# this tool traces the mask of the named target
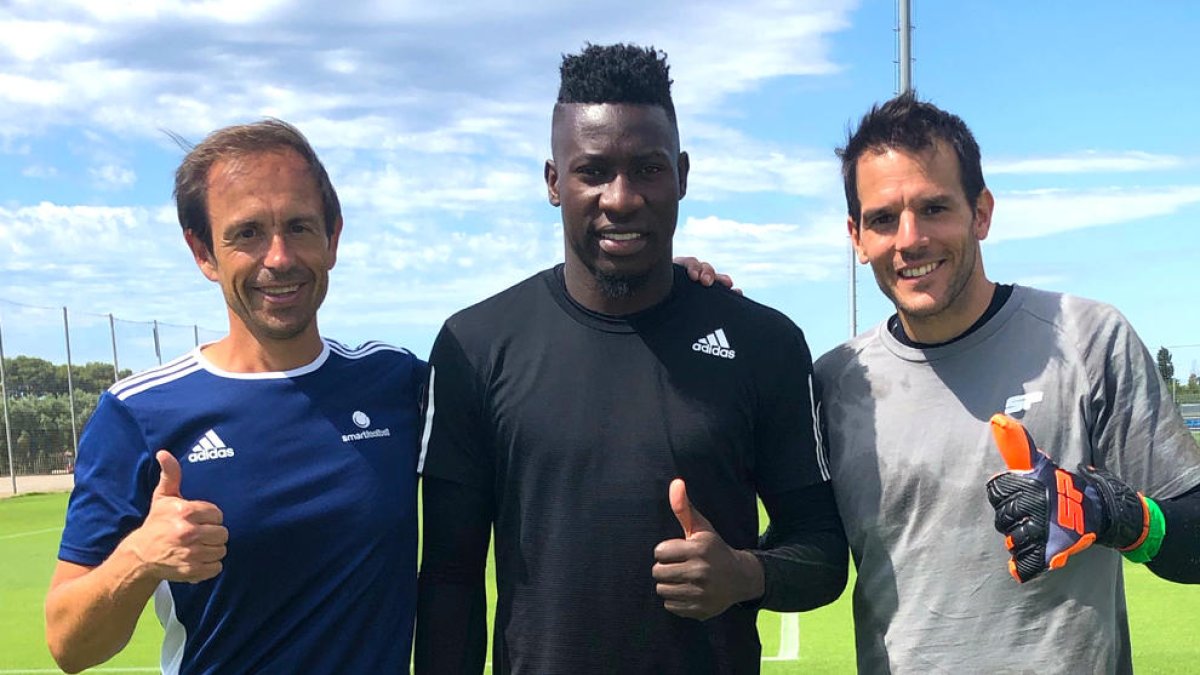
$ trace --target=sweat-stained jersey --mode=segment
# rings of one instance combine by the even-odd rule
[[[811,392],[811,360],[802,332],[782,314],[723,289],[700,287],[677,267],[670,297],[649,310],[619,318],[589,312],[567,295],[559,265],[448,319],[433,348],[428,439],[422,454],[422,474],[477,488],[494,496],[497,599],[493,660],[496,673],[757,673],[761,654],[753,608],[737,605],[705,623],[666,612],[651,575],[656,544],[683,535],[668,503],[668,482],[683,476],[693,505],[733,548],[755,548],[759,531],[755,494],[771,495],[827,481]]]
[[[884,673],[1130,673],[1132,668],[1120,553],[1097,545],[1073,556],[1067,566],[1020,585],[1009,575],[1003,537],[993,528],[994,512],[986,497],[985,483],[1006,467],[992,438],[988,419],[1001,411],[1020,419],[1037,443],[1058,465],[1073,472],[1081,462],[1104,468],[1151,498],[1173,498],[1200,484],[1200,453],[1184,425],[1150,355],[1127,321],[1113,307],[1085,299],[1016,286],[1006,303],[976,331],[946,345],[922,349],[903,345],[882,324],[824,355],[815,365],[828,424],[828,443],[836,497],[857,568],[854,607],[859,672],[869,675]]]
[[[327,340],[320,355],[310,364],[288,372],[237,374],[216,369],[198,348],[168,364],[122,380],[103,395],[82,436],[59,559],[86,566],[98,566],[146,516],[160,470],[154,456],[159,449],[171,450],[182,466],[182,497],[211,502],[221,509],[230,536],[221,574],[198,584],[162,582],[155,594],[156,610],[165,630],[161,667],[165,673],[356,673],[408,672],[415,603],[416,543],[415,489],[421,399],[428,367],[407,351],[372,341],[354,350]]]

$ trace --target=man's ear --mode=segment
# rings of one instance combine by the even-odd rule
[[[852,216],[847,216],[847,229],[858,260],[860,264],[865,264],[869,261],[861,247],[860,229]]]
[[[978,196],[974,210],[974,217],[973,228],[976,239],[981,241],[987,238],[989,232],[995,203],[993,196],[987,188],[984,188]]]
[[[337,249],[343,226],[343,221],[341,217],[338,217],[334,225],[333,231],[329,238],[328,244],[330,252],[330,261],[327,269],[332,269],[336,263],[337,255]]]
[[[549,202],[552,206],[559,207],[561,203],[557,182],[558,178],[558,172],[554,160],[550,159],[545,161],[544,172],[544,179],[546,183]]]
[[[185,240],[197,265],[206,278],[215,282],[219,280],[215,258],[207,242],[194,231],[188,228],[184,233]]]
[[[678,159],[677,165],[679,177],[679,196],[681,200],[686,195],[687,187],[687,181],[690,168],[690,160],[687,152],[680,152]]]

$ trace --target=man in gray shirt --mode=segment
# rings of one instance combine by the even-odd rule
[[[994,199],[983,183],[978,145],[962,120],[907,93],[869,111],[841,151],[849,216],[847,225],[861,264],[870,264],[880,288],[897,307],[892,318],[827,353],[816,365],[827,422],[833,484],[858,572],[854,601],[859,670],[865,673],[998,672],[1126,673],[1132,670],[1119,547],[1165,579],[1200,583],[1200,455],[1142,342],[1118,311],[1099,302],[987,280],[979,246],[990,228]],[[1042,474],[1006,473],[987,421],[996,412],[1006,412],[1022,423],[1049,458],[1038,459]],[[1054,489],[1073,503],[1059,509]]]

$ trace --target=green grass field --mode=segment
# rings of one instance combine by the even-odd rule
[[[42,606],[44,593],[53,567],[66,504],[66,494],[40,494],[0,500],[0,675],[57,672],[44,644]],[[1200,659],[1200,643],[1195,638],[1200,620],[1200,587],[1175,585],[1162,581],[1139,566],[1127,565],[1127,590],[1136,672],[1154,674],[1195,673]],[[854,666],[849,591],[836,604],[788,620],[764,611],[759,621],[764,657],[763,672],[770,675],[789,673],[854,673]],[[161,631],[151,611],[146,612],[129,646],[113,660],[92,672],[117,673],[143,673],[156,671]],[[798,624],[798,659],[779,660],[782,622],[790,628]],[[785,651],[794,651],[794,645],[785,645]]]

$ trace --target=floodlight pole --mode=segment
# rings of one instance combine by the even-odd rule
[[[896,30],[898,37],[898,55],[897,60],[899,85],[897,94],[912,91],[911,22],[911,0],[897,0],[897,9],[898,17]],[[851,240],[849,248],[849,313],[850,337],[857,335],[857,255]]]
[[[910,0],[898,0],[899,8],[899,22],[898,33],[899,53],[898,63],[899,67],[899,93],[905,93],[912,90],[911,74],[911,67],[912,63],[911,52],[911,5]]]

